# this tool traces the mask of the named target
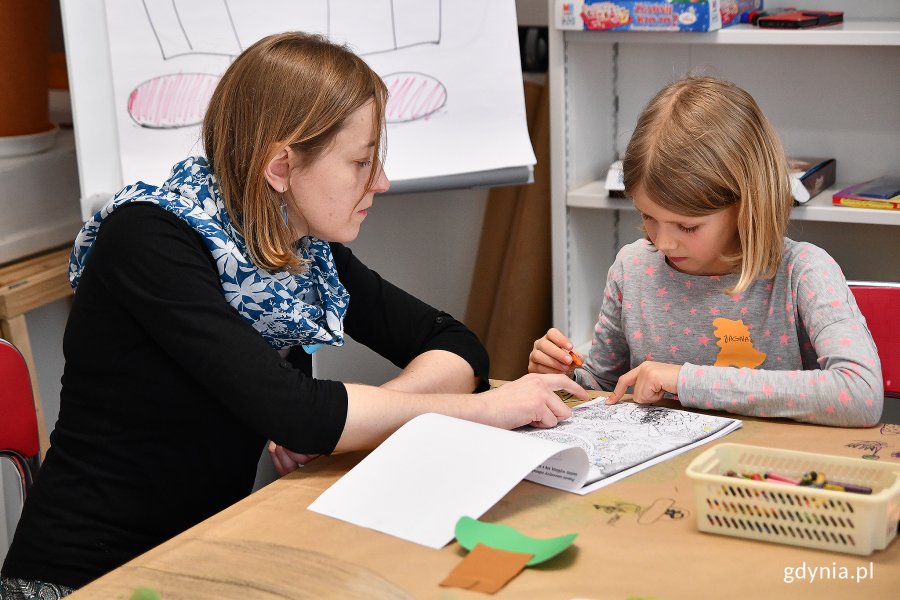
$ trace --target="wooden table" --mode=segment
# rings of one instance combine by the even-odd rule
[[[49,447],[49,433],[43,411],[33,355],[26,320],[25,313],[60,299],[72,296],[73,292],[68,280],[68,262],[72,245],[68,245],[0,266],[0,336],[14,345],[23,355],[29,370],[38,424],[41,452],[42,458]]]
[[[584,497],[526,482],[520,483],[481,518],[486,521],[505,523],[535,537],[550,537],[572,532],[579,533],[574,546],[545,564],[523,571],[496,595],[505,598],[612,598],[649,597],[665,600],[684,598],[894,598],[900,586],[900,541],[865,557],[701,533],[696,530],[693,490],[684,469],[699,452],[724,441],[856,457],[871,452],[847,445],[861,440],[880,444],[879,460],[899,462],[900,438],[895,427],[860,429],[827,428],[801,424],[746,419],[743,428],[725,438],[662,463]],[[360,459],[361,453],[322,458],[273,483],[235,505],[85,587],[71,598],[127,598],[142,585],[156,589],[164,600],[234,598],[486,598],[481,593],[437,586],[466,553],[454,542],[438,551],[308,511],[305,507]],[[872,577],[863,581],[835,580],[785,582],[785,569],[804,565],[838,571],[872,567]]]

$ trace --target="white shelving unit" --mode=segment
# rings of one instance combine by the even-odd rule
[[[850,182],[840,183],[826,189],[802,206],[793,207],[792,220],[797,221],[852,223],[879,225],[900,225],[900,211],[892,210],[881,211],[869,209],[836,206],[831,202],[832,194],[851,184]],[[593,181],[585,185],[570,191],[567,196],[567,206],[572,207],[620,210],[633,210],[631,202],[620,198],[609,198],[603,181]]]
[[[732,80],[752,93],[780,134],[788,154],[796,156],[829,156],[837,159],[837,183],[793,211],[790,237],[823,245],[840,263],[848,278],[900,280],[900,212],[832,206],[831,193],[848,185],[888,173],[900,173],[900,3],[895,0],[819,1],[816,8],[846,11],[844,25],[804,30],[767,30],[742,24],[711,33],[564,32],[554,28],[555,0],[549,0],[550,29],[551,143],[554,325],[569,333],[576,345],[588,341],[599,310],[607,271],[620,247],[638,238],[638,218],[629,201],[608,196],[603,186],[608,165],[623,155],[640,110],[663,85],[689,72],[700,72]],[[766,8],[778,6],[778,1],[766,1]]]

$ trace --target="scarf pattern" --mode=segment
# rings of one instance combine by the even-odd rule
[[[236,230],[227,213],[215,179],[203,157],[191,157],[175,165],[169,179],[160,187],[138,182],[123,189],[85,224],[77,236],[69,261],[69,281],[73,288],[77,287],[102,222],[117,208],[136,202],[154,204],[178,217],[199,233],[215,262],[225,300],[274,348],[281,349],[300,344],[310,354],[321,344],[343,346],[343,321],[349,302],[349,294],[339,280],[329,243],[310,236],[302,238],[297,245],[296,253],[308,266],[301,274],[293,274],[286,271],[272,272],[257,267],[249,258],[244,237]]]

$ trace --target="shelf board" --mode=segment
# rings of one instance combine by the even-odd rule
[[[804,205],[793,208],[791,219],[797,221],[815,221],[885,225],[900,225],[900,210],[881,210],[836,206],[831,203],[833,193],[845,187],[850,183],[826,189]],[[604,181],[594,181],[567,193],[567,207],[613,210],[635,210],[630,200],[618,198],[610,198],[607,193]]]
[[[567,40],[594,42],[677,44],[781,45],[874,46],[900,46],[900,20],[849,20],[841,24],[817,28],[787,30],[783,29],[764,29],[746,24],[736,25],[712,32],[640,32],[565,31]]]

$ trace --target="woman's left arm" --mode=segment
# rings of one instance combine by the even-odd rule
[[[475,334],[452,316],[429,305],[387,281],[356,258],[350,250],[341,244],[331,243],[332,251],[340,279],[350,293],[350,304],[345,320],[345,329],[348,335],[386,358],[404,370],[381,387],[398,391],[424,393],[465,393],[487,389],[489,364],[487,352]]]

